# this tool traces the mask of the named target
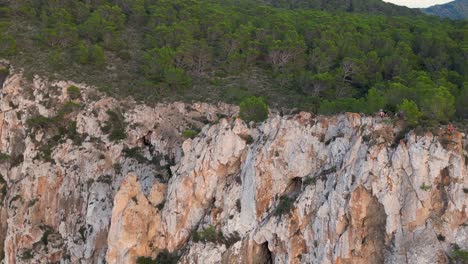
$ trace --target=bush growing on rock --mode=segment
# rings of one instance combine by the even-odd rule
[[[266,103],[264,102],[263,98],[259,97],[252,96],[245,99],[240,103],[240,118],[247,122],[253,121],[256,122],[262,122],[268,118],[268,107]]]
[[[155,264],[157,263],[156,260],[155,260],[150,257],[141,256],[137,258],[136,263],[137,264]]]
[[[468,261],[468,251],[462,249],[457,245],[454,246],[454,250],[452,253],[452,258],[453,258],[460,261],[460,263],[467,263]]]
[[[156,264],[175,264],[178,262],[179,256],[177,252],[172,252],[172,253],[166,250],[164,250],[159,253],[156,259]]]
[[[200,242],[198,241],[205,242],[211,242],[216,243],[218,240],[218,234],[214,226],[211,225],[199,232],[194,232],[193,236],[193,240],[196,242]]]
[[[109,118],[101,129],[104,133],[108,133],[109,135],[109,139],[112,141],[117,141],[125,139],[127,136],[126,131],[125,133],[126,124],[124,120],[125,119],[122,113],[118,110],[108,110],[107,113],[109,117]]]
[[[278,216],[280,216],[289,213],[293,208],[294,201],[290,198],[287,196],[281,196],[280,199],[279,203],[275,211],[275,215]]]
[[[176,264],[179,258],[179,256],[177,252],[172,252],[172,253],[166,250],[164,250],[159,253],[156,259],[154,259],[150,257],[145,256],[141,256],[136,259],[136,264]]]
[[[196,137],[197,136],[199,132],[195,131],[197,130],[190,129],[186,129],[188,130],[183,131],[182,136],[185,138],[190,138],[192,139]]]
[[[81,97],[81,93],[79,88],[73,85],[71,85],[71,86],[67,88],[67,93],[69,98],[73,100],[78,99]]]
[[[417,106],[414,102],[410,100],[404,99],[402,103],[398,106],[399,110],[403,112],[405,117],[405,119],[408,123],[410,125],[415,126],[419,123],[419,119],[422,117],[422,113],[419,110]]]

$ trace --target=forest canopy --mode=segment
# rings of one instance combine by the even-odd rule
[[[239,102],[251,96],[262,96],[273,107],[297,108],[328,114],[346,111],[372,113],[381,108],[395,112],[402,108],[421,112],[418,118],[443,122],[456,119],[468,118],[468,33],[468,23],[464,21],[448,21],[423,15],[409,9],[383,4],[379,1],[352,1],[345,5],[340,1],[331,1],[325,6],[315,6],[319,1],[305,1],[292,5],[290,1],[250,1],[168,0],[49,0],[0,0],[0,57],[8,58],[27,72],[52,73],[78,81],[86,81],[115,96],[130,96],[147,103],[169,100],[195,100]]]

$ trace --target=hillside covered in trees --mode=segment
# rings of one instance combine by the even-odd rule
[[[468,44],[468,23],[464,21],[445,21],[408,9],[376,1],[262,1],[158,0],[91,0],[83,1],[65,0],[47,1],[25,0],[0,1],[0,57],[8,58],[16,68],[24,68],[26,74],[33,73],[87,82],[117,97],[132,96],[136,99],[149,103],[171,100],[194,100],[238,102],[251,95],[263,96],[271,106],[303,109],[326,114],[348,111],[372,113],[381,108],[394,112],[402,109],[416,117],[414,123],[434,122],[468,118]]]
[[[413,9],[384,2],[380,0],[309,0],[263,0],[257,2],[265,3],[276,7],[297,9],[302,8],[308,8],[329,11],[340,11],[349,12],[364,13],[376,15],[376,14],[385,15],[398,15],[400,16],[417,15],[421,14],[419,10]]]
[[[442,5],[437,5],[421,10],[425,13],[431,15],[453,19],[468,19],[468,0],[456,0]]]

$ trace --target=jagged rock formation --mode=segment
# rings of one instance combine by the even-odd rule
[[[262,124],[249,126],[235,117],[238,108],[228,105],[191,104],[175,103],[149,107],[129,100],[121,101],[106,97],[89,87],[75,84],[82,91],[79,96],[71,95],[70,82],[49,82],[37,77],[29,83],[19,74],[12,74],[4,81],[0,105],[0,167],[1,179],[0,244],[4,250],[4,263],[134,263],[139,256],[155,257],[165,250],[179,254],[179,263],[450,263],[454,244],[466,250],[468,246],[467,197],[468,177],[468,154],[466,135],[459,132],[438,135],[409,133],[403,137],[400,124],[349,113],[333,117],[315,116],[305,113],[283,116],[274,113]],[[194,139],[185,139],[181,133],[189,128],[202,129]],[[118,141],[121,129],[128,136]]]

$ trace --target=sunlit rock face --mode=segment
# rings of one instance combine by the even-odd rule
[[[263,123],[249,126],[237,118],[238,108],[227,104],[176,103],[147,106],[133,101],[109,98],[90,87],[69,82],[52,82],[36,77],[29,81],[19,74],[12,74],[4,79],[0,103],[0,241],[5,263],[135,263],[138,257],[177,257],[180,263],[451,263],[454,245],[468,250],[467,194],[468,186],[468,151],[466,135],[460,132],[432,134],[403,133],[401,122],[373,118],[349,113],[332,117],[316,116],[303,112],[292,115],[273,114]],[[72,95],[69,88],[72,84],[79,88],[80,96]],[[194,138],[183,137],[189,129],[199,132]],[[116,140],[119,131],[126,135]]]

